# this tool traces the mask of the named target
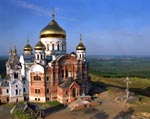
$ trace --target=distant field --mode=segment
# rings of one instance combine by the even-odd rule
[[[88,58],[90,70],[91,73],[96,75],[108,78],[114,77],[115,78],[128,77],[126,76],[132,77],[149,78],[150,78],[150,57],[131,57],[123,56],[125,57],[118,56],[114,57],[106,56],[89,56]]]

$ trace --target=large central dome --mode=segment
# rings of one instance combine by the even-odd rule
[[[46,27],[41,30],[40,34],[40,38],[53,37],[58,38],[56,37],[61,38],[65,38],[66,37],[66,33],[64,29],[59,26],[57,22],[53,19],[52,20]]]

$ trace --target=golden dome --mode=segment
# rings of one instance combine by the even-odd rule
[[[32,51],[33,50],[30,44],[29,45],[29,41],[27,41],[27,43],[25,47],[24,46],[24,51]]]
[[[37,50],[41,50],[45,51],[46,48],[44,44],[40,41],[37,41],[39,42],[35,45],[34,49]]]
[[[82,42],[82,38],[80,34],[80,42],[76,48],[76,50],[86,50],[86,48]]]
[[[51,22],[44,28],[41,30],[40,34],[40,38],[50,37],[54,37],[65,38],[66,37],[66,33],[64,29],[60,27],[58,23],[54,20],[54,17]]]

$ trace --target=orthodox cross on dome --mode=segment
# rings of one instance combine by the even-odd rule
[[[27,44],[29,44],[29,37],[27,37]]]
[[[52,9],[52,18],[54,21],[54,15],[55,17],[54,12],[54,6]]]
[[[80,42],[82,42],[82,34],[80,34]]]

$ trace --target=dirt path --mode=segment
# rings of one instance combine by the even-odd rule
[[[117,102],[112,99],[108,94],[108,92],[103,92],[102,94],[101,92],[100,99],[102,102],[102,103],[99,109],[103,110],[105,113],[109,115],[108,118],[108,119],[112,119],[116,117],[120,112],[125,112],[129,109],[128,108],[126,104]]]
[[[11,107],[7,107],[3,106],[0,105],[0,119],[11,119],[10,111]]]
[[[51,114],[46,117],[46,119],[60,119],[58,118],[65,119],[119,119],[121,117],[127,116],[126,115],[125,111],[126,113],[128,109],[128,108],[125,104],[117,102],[116,102],[109,96],[107,91],[102,93],[101,94],[99,99],[102,101],[102,104],[96,107],[90,108],[85,109],[80,111],[75,111],[71,112],[70,109],[58,110],[60,111]],[[126,119],[131,119],[129,118],[128,118]]]

